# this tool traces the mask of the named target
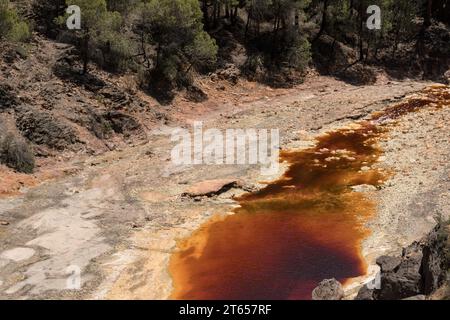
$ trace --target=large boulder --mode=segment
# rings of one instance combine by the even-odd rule
[[[385,269],[381,275],[381,289],[377,293],[377,298],[381,300],[386,300],[401,299],[421,294],[423,291],[423,287],[421,271],[423,254],[421,245],[419,243],[415,243],[403,250],[402,258],[391,258],[399,263],[394,269],[391,265],[386,269],[386,264],[381,264],[377,259],[377,263],[380,267]]]
[[[440,227],[438,226],[428,235],[427,240],[424,244],[422,251],[423,255],[422,266],[421,274],[422,272],[424,294],[428,295],[440,288],[447,278],[447,270],[450,268],[449,253],[448,227]]]
[[[344,292],[342,284],[334,278],[332,279],[326,279],[319,283],[318,287],[315,288],[312,293],[312,300],[342,300],[344,296]]]

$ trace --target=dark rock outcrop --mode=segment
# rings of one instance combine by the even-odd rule
[[[401,257],[383,256],[377,259],[377,263],[381,269],[381,287],[378,289],[369,289],[366,284],[358,293],[356,300],[397,300],[423,296],[431,294],[443,285],[445,281],[450,262],[448,259],[448,225],[439,224],[424,238],[403,249]]]
[[[342,300],[344,296],[344,292],[342,284],[334,278],[332,279],[326,279],[319,283],[318,287],[315,288],[312,293],[312,300]]]
[[[382,256],[377,259],[377,263],[380,267],[382,272],[389,272],[393,271],[399,266],[402,261],[403,260],[399,257],[383,256]]]
[[[17,94],[12,87],[7,84],[0,84],[0,112],[3,110],[14,107],[18,104]]]
[[[18,110],[19,115],[16,121],[18,129],[22,132],[23,136],[36,144],[49,146],[51,148],[59,150],[64,150],[69,146],[78,142],[80,142],[74,130],[67,124],[61,120],[57,120],[51,113],[34,109],[24,106]]]
[[[105,114],[104,117],[106,120],[110,122],[112,128],[116,133],[125,134],[142,129],[140,123],[133,117],[124,113],[117,111],[110,111]]]

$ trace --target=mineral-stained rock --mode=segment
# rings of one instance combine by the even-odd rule
[[[334,279],[326,279],[319,283],[318,287],[315,288],[312,293],[312,300],[341,300],[344,296],[344,292],[342,284],[333,278]]]
[[[232,179],[220,179],[216,180],[209,180],[200,182],[193,185],[183,194],[193,198],[203,196],[210,196],[217,195],[221,193],[225,192],[234,187],[238,185],[237,181]]]

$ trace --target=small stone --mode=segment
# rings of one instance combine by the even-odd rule
[[[351,187],[353,191],[358,192],[369,192],[377,190],[375,186],[371,185],[363,184],[365,185],[359,185],[353,186]]]
[[[334,279],[326,279],[319,283],[318,287],[315,288],[312,293],[312,300],[342,300],[344,296],[344,292],[342,284],[333,278]]]
[[[402,300],[426,300],[426,296],[424,295],[417,295],[415,296],[409,297]]]
[[[1,220],[0,223],[0,225],[4,226],[8,226],[10,223],[7,221]]]

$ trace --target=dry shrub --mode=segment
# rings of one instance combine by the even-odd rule
[[[0,161],[9,167],[23,173],[33,173],[35,165],[34,153],[28,144],[20,137],[14,135],[10,133],[6,135],[3,139],[0,139]]]

